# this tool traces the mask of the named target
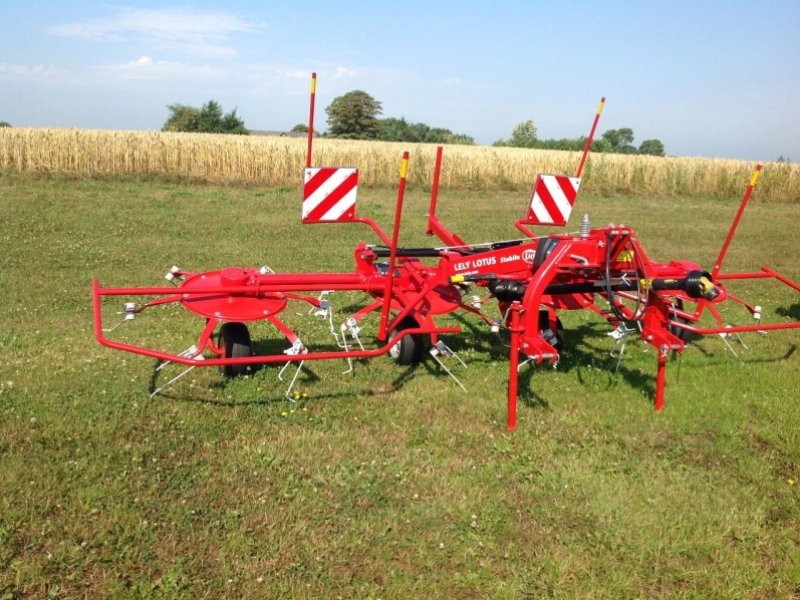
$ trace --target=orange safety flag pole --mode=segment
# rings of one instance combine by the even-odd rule
[[[757,164],[750,181],[741,201],[736,215],[711,273],[712,281],[714,280],[721,269],[722,263],[728,250],[730,244],[746,207],[751,197],[755,187],[759,180],[762,168],[762,164]]]
[[[584,148],[582,157],[576,173],[576,177],[580,177],[589,152],[600,116],[604,107],[605,97],[602,97],[599,104],[591,129]]]
[[[392,288],[394,276],[394,268],[396,260],[399,232],[409,159],[409,151],[403,152],[400,175],[400,179],[397,196],[395,216],[390,250],[390,254],[383,301],[378,334],[379,340],[385,340],[387,335],[388,317],[392,302]]]
[[[306,167],[311,167],[311,158],[314,128],[315,99],[317,74],[314,72],[311,77],[310,104],[308,134],[307,148]]]

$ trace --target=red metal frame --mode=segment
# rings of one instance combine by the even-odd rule
[[[545,314],[551,329],[557,324],[557,311],[589,309],[608,321],[613,328],[630,321],[639,325],[641,339],[658,350],[654,405],[656,412],[664,409],[667,356],[685,350],[681,330],[701,335],[800,328],[799,322],[726,326],[717,305],[730,300],[741,305],[755,317],[760,317],[758,308],[727,292],[726,281],[770,278],[800,293],[800,284],[765,266],[759,272],[721,273],[721,266],[762,169],[758,164],[711,273],[691,261],[652,262],[629,227],[611,225],[590,230],[588,225],[577,234],[556,234],[530,239],[469,245],[443,225],[436,216],[442,147],[437,152],[426,234],[438,236],[447,246],[442,248],[401,248],[398,241],[410,154],[403,153],[391,238],[371,219],[354,217],[348,221],[368,224],[385,246],[358,244],[354,250],[355,267],[352,272],[275,274],[269,270],[233,267],[199,274],[173,268],[169,276],[179,287],[134,287],[102,288],[96,279],[92,285],[95,338],[104,346],[188,366],[235,366],[335,359],[364,359],[386,354],[407,336],[426,336],[436,346],[440,335],[461,332],[459,327],[439,327],[435,318],[462,309],[492,324],[490,317],[461,300],[465,285],[472,283],[484,288],[496,299],[511,340],[507,406],[507,428],[512,431],[517,425],[518,368],[520,352],[533,364],[558,363],[560,350],[544,334],[541,320]],[[375,347],[352,349],[346,343],[337,351],[314,351],[304,346],[298,334],[278,316],[292,300],[320,310],[322,301],[308,292],[362,291],[369,301],[343,323],[359,324],[366,315],[380,311]],[[142,305],[126,304],[126,318],[132,318],[153,307],[177,303],[206,320],[192,350],[176,353],[112,339],[103,328],[102,300],[107,297],[148,297]],[[217,327],[226,322],[268,322],[292,346],[283,353],[228,357],[212,340]],[[582,170],[603,105],[601,100],[578,171]],[[716,324],[715,328],[698,325],[706,309]],[[315,76],[312,82],[312,118],[315,87]],[[311,136],[307,163],[310,167]]]

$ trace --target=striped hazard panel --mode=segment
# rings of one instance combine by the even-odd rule
[[[580,178],[576,177],[553,175],[544,175],[540,174],[535,183],[529,207],[525,219],[528,223],[538,225],[550,225],[565,226],[568,222],[580,183]]]
[[[349,220],[354,217],[357,191],[358,175],[358,169],[353,168],[323,167],[305,168],[303,192],[302,213],[302,223],[336,222]]]

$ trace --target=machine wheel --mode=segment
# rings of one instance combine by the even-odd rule
[[[227,322],[222,325],[219,333],[217,346],[224,351],[224,358],[246,357],[251,356],[251,341],[249,331],[246,325],[240,322]],[[221,367],[221,372],[227,377],[231,377],[245,375],[249,370],[249,365],[225,365]]]
[[[404,366],[421,363],[424,357],[424,338],[422,334],[411,334],[403,337],[393,346],[390,348],[389,353],[392,359],[398,364]],[[419,327],[416,320],[411,317],[407,317],[400,324],[397,329],[392,332],[391,336],[395,336],[398,332],[406,329]]]
[[[553,346],[559,353],[563,351],[565,347],[565,332],[560,318],[556,317],[556,330],[554,333],[550,326],[549,310],[539,310],[539,317],[538,326],[542,338]]]

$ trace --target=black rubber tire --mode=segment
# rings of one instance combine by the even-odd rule
[[[223,324],[220,330],[218,338],[218,346],[223,350],[225,358],[234,358],[251,356],[251,340],[248,328],[244,323],[238,322],[228,322]],[[241,376],[247,374],[250,369],[250,365],[224,365],[220,367],[221,372],[227,377]]]
[[[398,365],[405,366],[421,363],[424,358],[424,353],[425,349],[424,338],[423,334],[413,334],[402,337],[390,350],[390,356]],[[406,329],[419,327],[416,320],[411,317],[407,317],[400,324],[398,328],[391,333],[392,338],[398,332]]]
[[[555,342],[547,340],[560,354],[565,348],[565,332],[560,318],[556,317]],[[539,315],[538,326],[541,333],[543,333],[550,328],[549,312],[546,310],[540,310]]]
[[[539,240],[534,257],[534,266],[537,267],[541,266],[558,244],[560,240],[552,238],[543,238]]]

